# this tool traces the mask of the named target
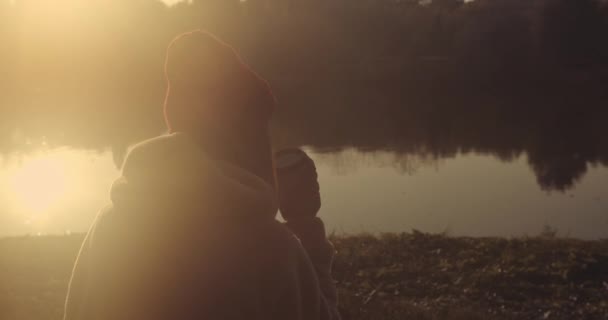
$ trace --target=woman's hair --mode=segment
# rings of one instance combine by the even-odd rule
[[[177,36],[168,47],[165,68],[167,83],[167,91],[164,106],[165,121],[170,132],[185,132],[194,137],[211,156],[237,165],[259,176],[272,185],[275,185],[271,145],[269,135],[269,123],[276,101],[267,82],[250,69],[242,60],[233,48],[207,32],[197,30]]]

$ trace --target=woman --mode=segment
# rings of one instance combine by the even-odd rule
[[[101,212],[87,235],[75,265],[66,303],[64,320],[128,319],[337,319],[335,292],[329,273],[333,251],[324,234],[320,220],[309,216],[298,219],[293,232],[275,219],[278,207],[275,177],[267,124],[276,103],[268,85],[246,66],[231,47],[206,32],[194,31],[177,37],[169,46],[165,70],[168,82],[164,116],[171,133],[137,144],[128,154],[120,177],[111,188],[111,204]],[[303,244],[315,244],[304,249]],[[300,233],[300,240],[293,233]]]

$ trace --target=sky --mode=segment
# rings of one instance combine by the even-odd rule
[[[185,0],[161,0],[165,3],[169,5],[171,5],[175,4],[179,2],[183,2]]]

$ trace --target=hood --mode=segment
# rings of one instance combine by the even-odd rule
[[[123,165],[122,176],[112,185],[111,197],[114,208],[126,207],[140,210],[127,210],[131,212],[150,211],[169,213],[173,215],[191,213],[198,216],[225,217],[245,217],[274,219],[278,209],[276,194],[274,188],[257,176],[237,166],[213,159],[206,154],[186,133],[172,133],[145,141],[134,146],[127,156]]]

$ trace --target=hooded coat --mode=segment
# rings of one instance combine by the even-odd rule
[[[276,220],[277,202],[274,188],[258,177],[236,166],[210,158],[187,134],[175,133],[145,141],[134,147],[126,158],[121,177],[112,185],[110,205],[101,211],[86,237],[75,264],[66,302],[64,320],[130,320],[203,319],[207,320],[256,319],[314,320],[337,319],[335,287],[329,275],[334,250],[323,233],[301,242],[287,227]]]

